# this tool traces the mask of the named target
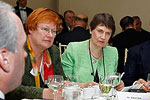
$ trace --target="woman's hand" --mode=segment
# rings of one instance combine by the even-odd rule
[[[54,91],[52,89],[48,88],[44,88],[43,93],[43,99],[52,99],[53,100],[54,98]],[[62,100],[63,99],[62,94],[62,88],[59,88],[57,92],[56,93],[57,100]]]
[[[90,86],[97,85],[98,85],[98,83],[91,81],[93,82],[85,83],[80,83],[80,87],[82,88],[86,88]]]
[[[140,89],[142,89],[146,91],[150,91],[150,87],[149,89],[148,86],[147,82],[143,79],[139,79],[135,84],[143,84],[143,87],[142,85]]]
[[[124,87],[124,82],[121,80],[120,84],[115,87],[116,90],[121,91]]]

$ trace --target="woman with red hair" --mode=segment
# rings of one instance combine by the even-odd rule
[[[26,59],[26,64],[25,73],[23,78],[22,85],[19,87],[14,91],[9,94],[8,95],[7,97],[12,100],[19,100],[25,98],[32,98],[43,99],[41,98],[48,99],[53,99],[53,90],[52,90],[48,88],[44,88],[46,87],[46,83],[44,82],[48,79],[48,75],[60,75],[64,76],[64,73],[61,64],[59,49],[54,45],[53,44],[54,39],[56,35],[57,29],[56,31],[58,20],[58,15],[53,11],[48,8],[39,8],[35,10],[28,16],[28,17],[26,21],[26,28],[27,42],[25,46],[26,52],[27,50],[28,55]],[[62,96],[61,91],[61,90],[57,92],[57,96],[59,100],[60,100],[61,96]]]

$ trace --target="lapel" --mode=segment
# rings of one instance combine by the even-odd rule
[[[16,6],[15,9],[16,14],[21,18],[21,16],[19,6]]]
[[[57,50],[54,50],[53,44],[48,50],[50,54],[51,60],[54,68],[53,69],[53,74],[57,74],[56,73],[57,68],[56,70],[57,67],[54,67],[56,66],[55,62],[56,60],[56,58],[57,56],[55,51]]]
[[[26,8],[26,12],[28,17],[30,13],[31,13],[29,8],[27,7]]]

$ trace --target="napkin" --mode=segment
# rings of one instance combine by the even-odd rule
[[[138,89],[142,86],[144,85],[142,84],[135,84],[137,85],[127,86],[129,87],[125,87],[120,91],[124,92],[128,92],[129,89]]]

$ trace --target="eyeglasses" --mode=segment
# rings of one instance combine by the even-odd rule
[[[45,33],[57,34],[57,31],[55,30],[44,27],[38,27]]]

